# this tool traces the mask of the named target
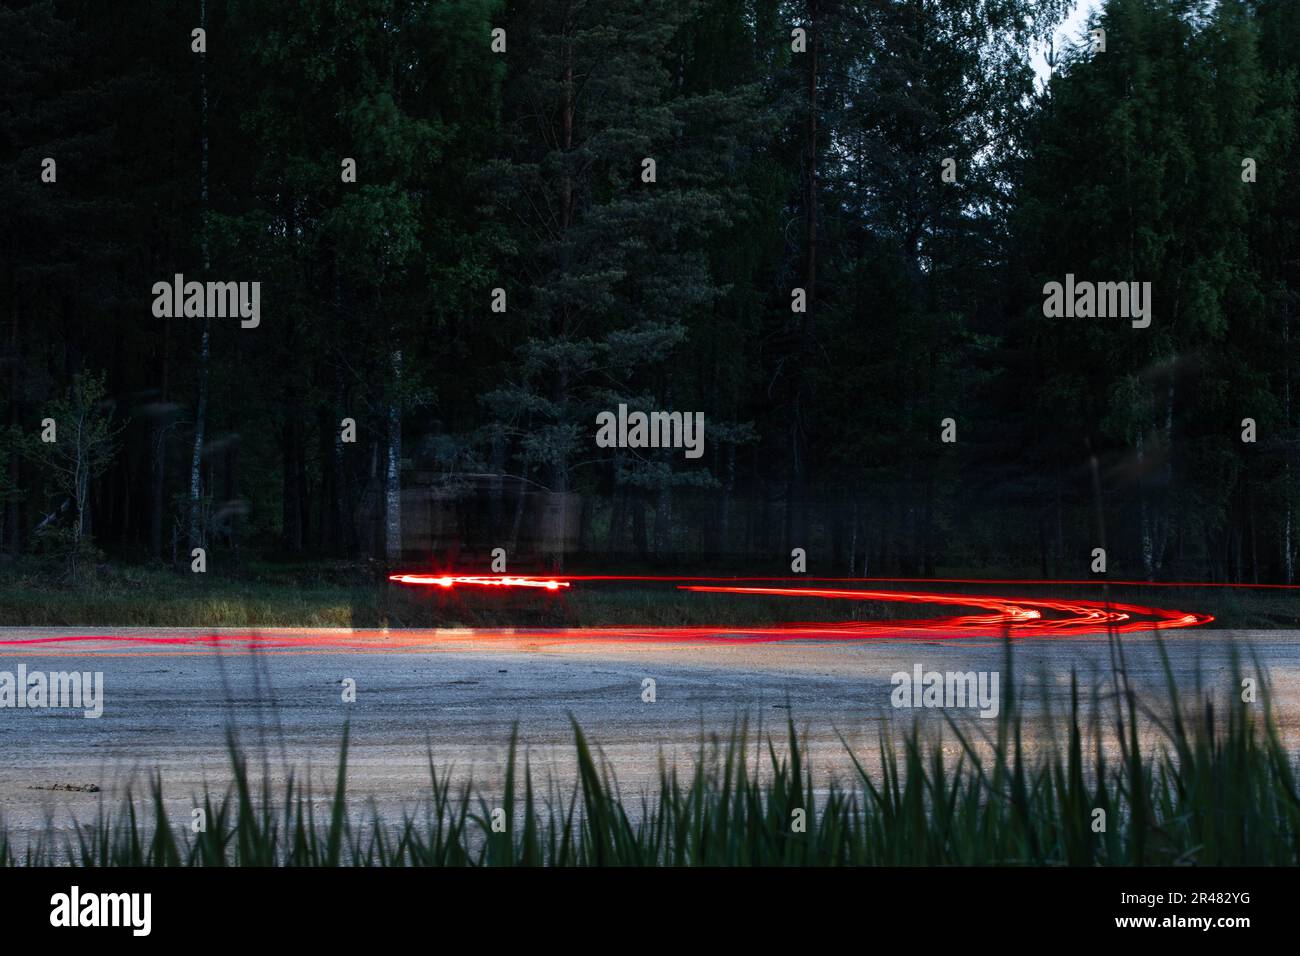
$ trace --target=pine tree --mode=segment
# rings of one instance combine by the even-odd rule
[[[663,365],[687,338],[691,316],[704,314],[720,291],[699,251],[716,229],[729,223],[727,165],[736,150],[739,93],[687,95],[672,75],[672,42],[688,17],[688,4],[621,1],[598,4],[526,2],[509,5],[502,20],[510,48],[502,94],[506,158],[490,165],[483,180],[505,231],[501,269],[509,303],[508,321],[522,336],[502,385],[485,397],[501,431],[514,439],[523,472],[535,472],[549,492],[562,497],[571,491],[574,460],[591,439],[595,412],[623,403],[642,409],[675,405]],[[626,481],[659,493],[661,512],[678,467],[665,450],[657,458],[628,455]]]

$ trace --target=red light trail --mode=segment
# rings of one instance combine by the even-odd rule
[[[954,606],[983,610],[988,613],[929,618],[832,622],[801,622],[767,626],[701,626],[580,628],[564,629],[568,634],[666,640],[724,639],[735,640],[842,639],[930,636],[943,637],[998,636],[1007,633],[1014,637],[1068,636],[1112,631],[1123,633],[1181,628],[1213,622],[1211,615],[1093,599],[1050,600],[1045,598],[935,593],[937,592],[724,584],[679,583],[678,591],[776,597],[793,597]],[[479,586],[566,588],[574,581],[718,582],[786,580],[769,578],[749,578],[585,575],[560,578],[461,576],[410,573],[390,575],[390,580],[407,585],[453,587],[461,583]],[[914,579],[799,578],[801,582],[909,581]],[[1023,585],[1099,583],[1095,581],[1050,582],[997,580],[977,583]],[[940,579],[949,583],[976,583],[966,579]]]
[[[584,575],[577,577],[443,573],[393,573],[393,583],[449,593],[461,588],[486,592],[531,591],[558,596],[578,582],[639,582],[671,584],[680,592],[757,597],[892,603],[966,609],[970,613],[891,619],[786,622],[754,625],[737,624],[568,627],[394,628],[390,629],[302,628],[176,632],[139,630],[132,633],[0,637],[0,646],[42,655],[140,656],[259,652],[281,654],[362,653],[431,653],[490,641],[535,646],[610,642],[699,643],[739,644],[801,640],[921,640],[1080,637],[1186,628],[1211,623],[1212,615],[1090,598],[1061,599],[905,590],[862,589],[862,583],[950,583],[1029,586],[1095,584],[1150,586],[1150,582],[1048,581],[1023,580],[703,577]],[[1185,587],[1255,587],[1196,583]],[[1294,585],[1260,585],[1273,588],[1300,589]],[[859,586],[811,587],[815,583]]]
[[[475,575],[437,575],[415,574],[392,574],[388,579],[398,583],[417,585],[431,585],[449,589],[459,585],[483,587],[526,588],[540,588],[553,591],[570,587],[569,582],[534,577]]]

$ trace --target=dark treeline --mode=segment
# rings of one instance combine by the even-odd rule
[[[0,10],[0,323],[0,551],[13,555],[69,545],[184,566],[196,545],[230,568],[250,557],[425,555],[474,562],[501,545],[519,562],[628,560],[787,568],[792,547],[807,548],[810,571],[867,574],[1022,571],[1077,578],[1104,541],[1112,576],[1295,581],[1298,429],[1291,397],[1300,270],[1296,123],[1300,28],[1291,0],[1108,0],[1099,16],[1105,51],[1086,34],[1053,45],[1065,0],[324,0],[7,0]],[[596,446],[596,414],[619,406],[705,413],[705,453]],[[179,273],[187,280],[261,283],[260,324],[246,329],[238,317],[155,316],[152,286]],[[1151,282],[1151,319],[1045,317],[1044,283]],[[1034,51],[1048,56],[1050,80],[1034,71]]]

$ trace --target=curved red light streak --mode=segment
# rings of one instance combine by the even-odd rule
[[[702,593],[717,593],[943,605],[981,609],[989,613],[935,618],[865,621],[784,623],[772,626],[700,626],[580,628],[563,629],[565,634],[667,640],[687,640],[724,637],[735,640],[834,639],[929,636],[942,637],[999,636],[1009,633],[1012,637],[1057,636],[1173,629],[1201,625],[1214,621],[1211,615],[1125,603],[1080,599],[1064,601],[1032,597],[1011,597],[910,591],[688,583],[677,585],[678,590]],[[645,576],[577,576],[563,579],[520,576],[505,578],[427,574],[394,574],[389,579],[402,584],[453,587],[458,583],[515,587],[569,587],[572,581],[769,581],[777,579]],[[865,579],[800,578],[804,581],[860,582]],[[1021,584],[1053,583],[1017,581]]]
[[[451,591],[460,587],[490,590],[530,589],[555,594],[569,589],[574,581],[638,581],[675,582],[678,590],[699,593],[866,601],[968,608],[978,612],[939,617],[857,621],[799,622],[751,626],[716,625],[510,628],[506,627],[369,630],[271,629],[265,632],[135,633],[36,636],[0,639],[0,646],[46,655],[139,656],[263,652],[281,654],[364,653],[428,653],[486,641],[563,644],[617,641],[747,643],[799,640],[878,640],[1063,637],[1166,630],[1211,623],[1210,615],[1117,602],[1080,599],[1059,600],[1043,598],[806,586],[808,582],[861,583],[875,579],[799,578],[800,587],[791,583],[756,585],[734,583],[741,581],[790,582],[779,578],[660,577],[642,576],[545,576],[400,573],[389,576],[394,583]],[[1026,581],[1021,584],[1067,583]]]

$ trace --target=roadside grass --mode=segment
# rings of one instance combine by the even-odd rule
[[[1239,699],[1245,670],[1236,656],[1219,696],[1199,688],[1190,702],[1179,695],[1166,657],[1167,697],[1158,709],[1145,707],[1124,678],[1123,647],[1114,637],[1112,687],[1083,695],[1072,676],[1069,712],[1050,722],[1045,742],[1026,747],[1027,730],[1007,645],[1001,712],[989,732],[979,736],[949,717],[945,733],[958,742],[955,759],[947,754],[942,736],[882,723],[879,766],[866,767],[854,756],[856,776],[818,791],[792,717],[787,723],[783,750],[770,735],[752,748],[748,723],[737,720],[728,737],[702,742],[690,767],[661,764],[657,787],[624,798],[609,763],[576,724],[572,727],[578,779],[570,792],[537,777],[513,732],[499,794],[452,782],[429,761],[429,789],[419,810],[396,821],[349,811],[347,788],[348,733],[344,729],[333,791],[319,798],[294,780],[274,788],[266,766],[258,779],[233,735],[227,739],[233,779],[227,791],[201,796],[207,830],[192,834],[189,820],[168,817],[163,781],[155,774],[142,795],[127,793],[117,811],[101,810],[93,823],[47,832],[22,849],[0,822],[0,864],[15,866],[385,866],[1116,865],[1294,865],[1300,862],[1300,806],[1296,761],[1281,739],[1265,681],[1254,704]],[[1116,743],[1111,761],[1101,745],[1105,733]]]
[[[898,616],[898,606],[885,602],[829,601],[812,598],[775,598],[679,592],[670,584],[594,582],[560,593],[453,592],[389,584],[377,565],[345,562],[294,564],[247,562],[238,573],[180,574],[156,565],[103,565],[71,581],[49,563],[22,561],[0,566],[0,626],[133,627],[537,627],[662,626],[704,624],[732,626],[799,621],[891,618]],[[1125,588],[1111,592],[1122,601],[1213,614],[1215,628],[1300,628],[1300,603],[1291,592],[1180,588]],[[1097,587],[1056,585],[1050,589],[938,583],[935,588],[946,592],[1100,598]],[[910,605],[909,617],[949,612],[948,606]],[[870,585],[888,591],[888,582]]]

